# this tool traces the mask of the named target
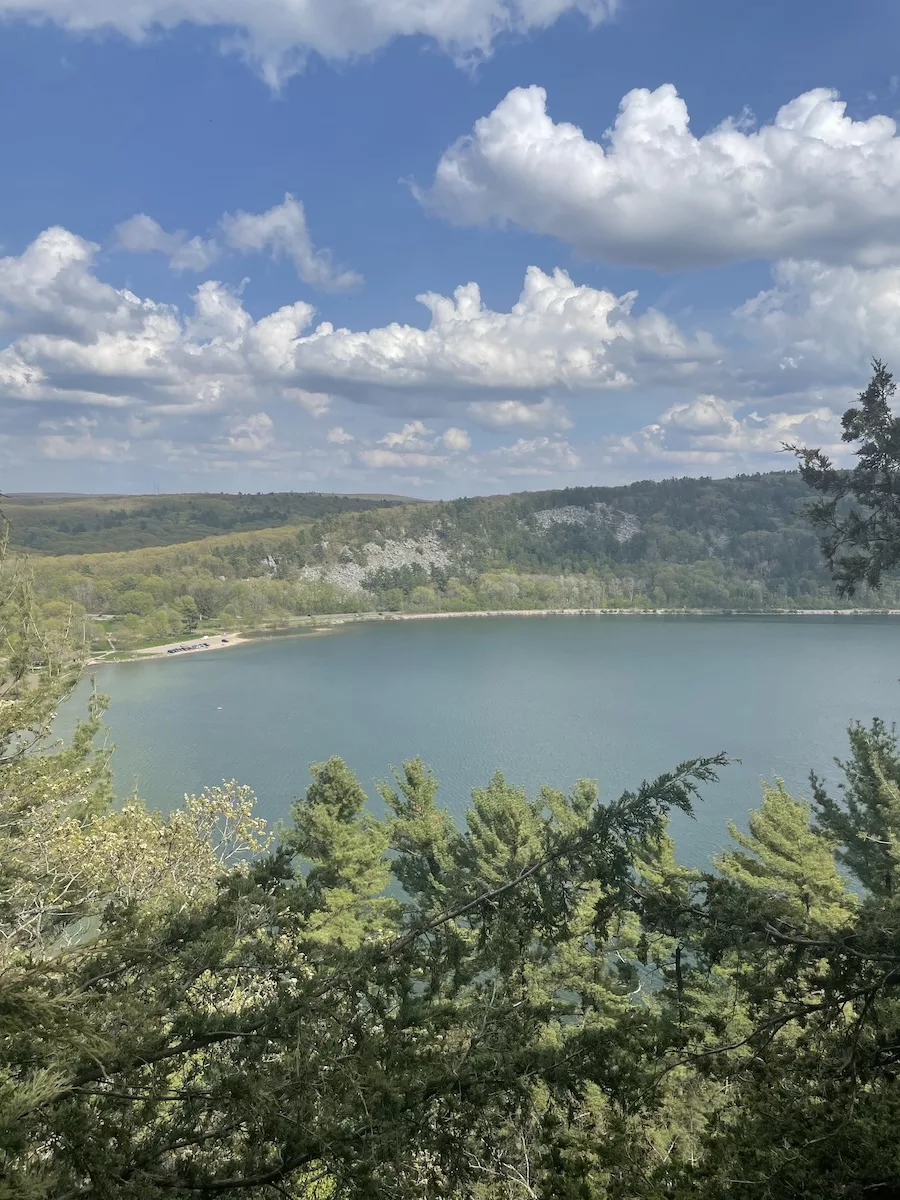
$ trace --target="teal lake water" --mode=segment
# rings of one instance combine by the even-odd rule
[[[900,621],[889,618],[792,618],[532,617],[356,624],[331,633],[262,640],[220,652],[97,668],[97,685],[112,698],[107,721],[115,745],[114,770],[120,794],[135,787],[154,806],[171,807],[187,792],[233,777],[254,787],[266,818],[286,818],[290,802],[308,786],[307,764],[337,753],[348,760],[368,789],[404,758],[421,754],[440,778],[442,800],[456,816],[464,811],[472,787],[484,784],[496,768],[531,790],[544,782],[566,789],[581,777],[596,778],[607,798],[692,756],[725,751],[738,760],[706,794],[694,821],[678,816],[673,823],[683,861],[700,864],[725,843],[727,819],[741,821],[760,799],[759,778],[779,775],[796,791],[805,792],[810,768],[834,778],[833,756],[846,750],[845,728],[851,719],[900,719]]]

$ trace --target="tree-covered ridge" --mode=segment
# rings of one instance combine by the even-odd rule
[[[443,502],[417,511],[404,509],[388,514],[363,514],[353,520],[327,522],[334,534],[322,557],[332,562],[349,551],[356,556],[367,541],[383,542],[387,537],[420,537],[432,531],[447,544],[456,566],[476,573],[510,569],[523,573],[586,574],[590,572],[639,570],[651,587],[659,565],[691,566],[706,562],[718,564],[734,579],[760,581],[766,590],[797,596],[818,591],[827,577],[818,556],[816,543],[799,509],[808,494],[798,474],[785,472],[720,480],[687,478],[660,482],[646,481],[620,487],[578,488]],[[316,553],[314,529],[297,538],[302,559]],[[346,533],[345,544],[333,540]]]
[[[834,589],[802,510],[809,494],[798,473],[777,473],[723,480],[685,479],[612,488],[583,488],[381,508],[329,516],[299,524],[129,552],[35,559],[35,585],[48,620],[86,619],[93,645],[126,649],[142,642],[172,638],[195,626],[251,628],[327,613],[523,610],[549,608],[754,610],[834,607]],[[900,607],[900,587],[887,579],[877,596],[864,585],[852,602],[859,607]]]
[[[15,496],[4,500],[4,511],[12,526],[13,543],[18,547],[48,555],[68,555],[137,549],[192,541],[223,533],[269,528],[300,521],[316,520],[330,513],[365,511],[411,501],[398,497],[358,496],[315,493],[273,493],[269,494],[201,494],[134,496]]]

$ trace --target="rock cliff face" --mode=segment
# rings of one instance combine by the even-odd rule
[[[335,585],[349,592],[362,592],[379,572],[418,567],[423,569],[430,575],[436,569],[449,567],[452,559],[434,532],[417,538],[389,539],[382,544],[367,542],[356,557],[349,547],[343,547],[339,555],[339,561],[328,564],[304,566],[300,573],[302,579],[321,580]]]
[[[589,506],[577,506],[571,505],[537,511],[533,515],[533,521],[542,532],[547,532],[557,525],[595,525],[608,529],[618,543],[625,544],[640,532],[641,526],[637,516],[614,509],[604,502],[597,502]]]
[[[719,608],[809,606],[811,597],[832,602],[831,585],[813,534],[801,512],[807,494],[800,478],[785,474],[722,480],[684,479],[617,487],[590,487],[430,503],[387,511],[339,514],[265,543],[251,563],[243,542],[223,558],[242,576],[274,576],[276,581],[296,581],[321,604],[347,601],[349,608],[493,607],[586,607],[638,603],[646,607],[696,607]]]
[[[422,570],[430,577],[437,571],[465,571],[470,555],[464,550],[460,530],[445,520],[440,522],[440,531],[436,528],[420,532],[418,536],[384,537],[376,530],[377,541],[370,538],[361,545],[321,541],[316,551],[325,561],[307,562],[299,571],[300,579],[327,582],[347,593],[358,595],[384,584],[376,578],[382,573],[412,568]],[[597,502],[586,506],[566,505],[536,511],[520,522],[543,537],[552,538],[554,531],[563,526],[591,527],[609,534],[621,546],[641,533],[642,527],[639,517],[602,502]],[[474,535],[476,542],[485,540],[485,532],[481,530]]]

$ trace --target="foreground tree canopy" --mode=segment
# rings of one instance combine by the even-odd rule
[[[886,573],[900,566],[900,420],[890,408],[896,389],[892,374],[881,360],[874,360],[871,382],[842,418],[842,441],[854,446],[857,463],[851,468],[838,468],[822,450],[789,446],[799,459],[801,475],[805,483],[819,493],[820,498],[808,506],[807,513],[821,534],[821,548],[842,596],[852,596],[865,587],[880,588]]]
[[[189,798],[166,817],[113,799],[98,696],[68,745],[48,738],[52,716],[80,675],[80,659],[64,629],[49,637],[34,621],[28,578],[4,560],[0,604],[5,661],[0,706],[0,1196],[5,1200],[243,1196],[319,1200],[448,1197],[500,1200],[890,1196],[900,1182],[900,746],[886,725],[854,726],[837,791],[813,776],[809,804],[773,781],[745,830],[706,872],[682,868],[666,826],[673,809],[690,812],[727,763],[723,755],[684,763],[665,776],[609,801],[587,780],[567,795],[548,787],[531,797],[498,774],[473,793],[466,821],[457,828],[438,801],[438,784],[422,761],[407,762],[381,790],[380,816],[341,759],[320,763],[284,829],[271,831],[254,815],[252,792],[232,781]]]

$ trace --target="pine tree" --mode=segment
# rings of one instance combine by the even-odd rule
[[[836,468],[822,450],[787,446],[798,457],[804,482],[823,496],[806,507],[811,523],[821,531],[821,548],[842,596],[853,596],[862,583],[878,589],[885,573],[900,565],[900,418],[894,416],[891,406],[896,389],[892,374],[881,360],[873,360],[873,375],[857,404],[844,412],[842,441],[854,445],[858,461],[852,469]]]
[[[392,873],[410,896],[414,898],[422,913],[438,911],[446,906],[454,882],[460,845],[459,835],[447,811],[437,806],[438,782],[422,761],[417,758],[404,763],[401,771],[394,771],[394,786],[387,782],[380,784],[379,793],[394,817],[390,829],[390,841],[395,854],[391,867]]]
[[[285,836],[285,846],[295,851],[310,867],[305,881],[312,915],[310,933],[353,950],[365,941],[395,932],[399,913],[396,903],[383,895],[391,877],[386,857],[390,830],[365,810],[368,798],[355,775],[339,757],[310,766],[313,781],[304,798],[292,805],[293,828]]]
[[[830,795],[824,783],[813,774],[813,792],[820,824],[838,843],[840,859],[858,880],[874,895],[894,895],[900,880],[900,759],[896,734],[878,719],[868,728],[855,723],[849,730],[851,755],[847,761],[836,761],[844,776],[836,797]]]
[[[729,822],[729,833],[739,849],[725,851],[715,863],[724,877],[764,897],[770,918],[779,919],[797,929],[811,929],[819,932],[839,929],[850,923],[856,911],[855,899],[835,863],[836,839],[811,828],[811,807],[789,796],[781,779],[773,785],[764,785],[762,806],[750,814],[748,834]]]

